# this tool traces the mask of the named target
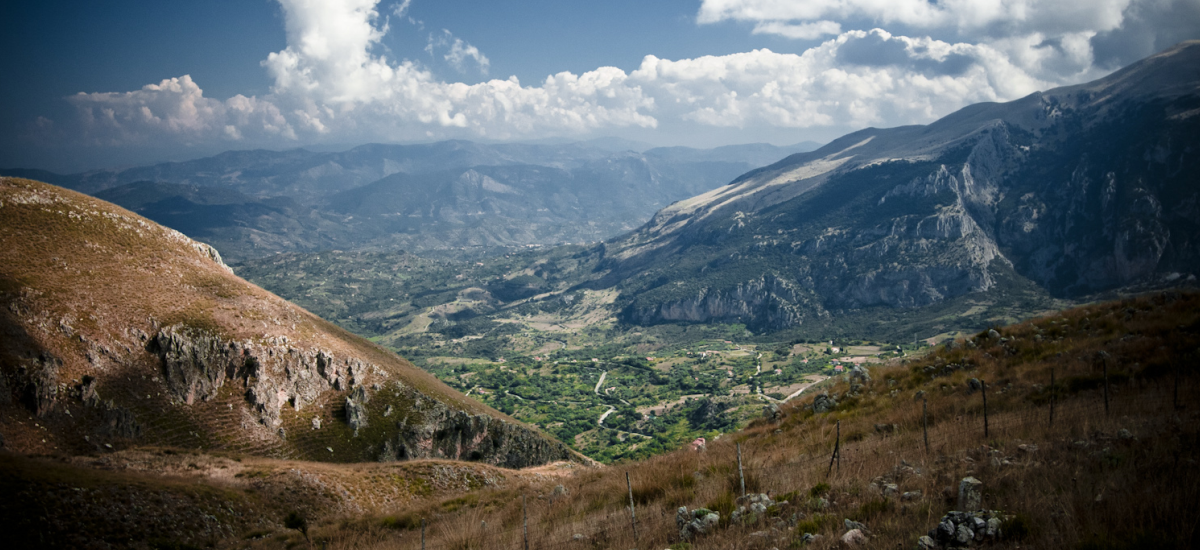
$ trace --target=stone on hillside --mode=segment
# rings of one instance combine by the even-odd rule
[[[999,332],[994,329],[990,329],[989,328],[988,333],[989,338],[995,339],[999,339],[1001,335],[1000,334]]]
[[[934,539],[942,543],[950,542],[954,537],[956,531],[956,527],[953,522],[948,519],[945,519],[939,523],[932,533]]]
[[[923,536],[918,539],[917,544],[918,550],[933,550],[938,548],[938,543],[928,536]]]
[[[317,416],[314,416],[311,421],[312,429],[314,430],[318,430],[321,428],[322,424],[321,418]]]
[[[346,408],[347,422],[356,434],[359,429],[367,426],[367,410],[366,405],[369,400],[369,398],[364,387],[360,385],[356,387],[346,399]]]
[[[865,525],[865,524],[845,518],[844,519],[844,527],[849,531],[857,530],[864,533],[870,532]]]
[[[781,418],[781,412],[779,406],[773,402],[764,406],[763,411],[763,418],[773,423],[778,422]]]
[[[822,413],[826,413],[834,409],[837,405],[837,401],[826,393],[822,393],[815,397],[813,403],[813,411],[818,414]]]
[[[888,483],[883,486],[882,491],[883,496],[886,497],[896,496],[899,492],[898,484]]]
[[[982,389],[982,382],[977,378],[971,378],[967,380],[968,394],[973,393]]]
[[[870,375],[866,368],[865,368],[860,365],[856,365],[851,368],[848,374],[851,394],[857,394],[865,385],[871,381]]]
[[[902,501],[909,501],[918,500],[922,498],[923,494],[921,490],[915,490],[917,491],[905,492],[900,497]]]
[[[998,518],[994,517],[986,520],[985,536],[989,538],[995,538],[1001,536],[1001,529],[1002,521]]]
[[[983,483],[974,477],[965,477],[960,482],[958,496],[958,509],[966,511],[981,509]]]
[[[677,508],[676,523],[680,530],[680,538],[686,541],[692,540],[696,536],[706,534],[710,532],[719,524],[720,518],[719,513],[707,509],[701,508],[693,510],[689,513],[686,507]]]
[[[806,544],[811,544],[815,543],[821,539],[823,535],[808,533],[804,533],[801,539],[802,542]]]
[[[1121,428],[1117,433],[1118,439],[1123,440],[1128,440],[1135,439],[1131,431],[1127,429]]]
[[[867,536],[861,531],[857,529],[853,529],[844,534],[841,538],[841,541],[845,544],[851,546],[856,546],[866,544],[868,541]]]
[[[957,545],[964,546],[974,540],[974,531],[965,524],[961,524],[957,526],[953,540]]]

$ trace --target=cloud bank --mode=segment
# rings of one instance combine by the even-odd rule
[[[730,128],[853,130],[862,127],[925,123],[974,102],[1012,100],[1040,89],[1090,79],[1163,47],[1200,29],[1200,9],[1193,0],[1099,0],[1092,2],[1021,0],[895,0],[887,2],[872,0],[703,0],[696,18],[700,25],[733,21],[753,24],[752,32],[818,42],[798,55],[761,49],[729,55],[670,60],[648,56],[631,73],[609,66],[578,74],[563,72],[527,86],[513,77],[472,84],[442,81],[417,61],[388,59],[379,43],[391,29],[380,13],[380,0],[281,0],[288,46],[261,62],[274,84],[264,97],[208,98],[189,75],[168,79],[132,92],[82,93],[68,98],[79,118],[56,126],[90,145],[117,147],[151,143],[232,148],[293,146],[307,143],[393,141],[451,138],[515,139],[668,128],[707,132]],[[488,69],[489,59],[475,47],[445,31],[430,36],[429,50],[460,71]],[[410,0],[391,7],[390,15],[405,16]],[[895,26],[896,34],[870,25]]]

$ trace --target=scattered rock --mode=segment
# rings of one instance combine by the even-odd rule
[[[901,495],[901,501],[912,501],[921,499],[923,495],[922,491],[918,490],[914,491],[906,492]]]
[[[876,433],[894,433],[897,429],[897,424],[875,424],[874,429]]]
[[[992,339],[999,339],[1001,336],[999,332],[994,329],[989,329],[988,332],[988,337]]]
[[[739,505],[737,509],[731,513],[730,518],[732,522],[747,521],[755,521],[759,518],[766,512],[768,508],[777,504],[767,494],[750,494],[743,497],[739,497],[736,501]]]
[[[895,496],[899,494],[899,489],[897,484],[889,483],[884,485],[882,489],[882,493],[884,497],[890,497]]]
[[[977,378],[971,378],[967,380],[968,394],[971,394],[982,389],[982,382]]]
[[[973,512],[952,511],[943,516],[937,526],[931,530],[927,535],[917,540],[917,547],[923,549],[944,547],[951,548],[967,547],[974,543],[981,543],[998,540],[1001,535],[1002,516],[999,512],[981,510]]]
[[[703,508],[699,508],[691,511],[690,514],[686,507],[681,507],[677,509],[676,523],[680,530],[680,538],[688,542],[697,536],[707,534],[720,523],[720,516],[718,512],[713,511]]]
[[[851,368],[848,374],[850,387],[850,391],[851,395],[859,393],[864,386],[871,381],[870,375],[866,368],[865,368],[860,365],[856,365]]]
[[[567,494],[567,491],[563,485],[560,484],[555,486],[552,492],[552,496],[562,496]]]
[[[863,533],[869,533],[869,529],[862,523],[848,519],[849,518],[844,518],[844,527],[849,531],[857,530]]]
[[[861,531],[857,529],[852,529],[846,533],[841,537],[841,541],[845,544],[852,546],[856,546],[866,544],[868,541],[867,536]]]
[[[320,430],[322,423],[321,418],[314,416],[311,422],[313,430]]]
[[[1127,429],[1121,428],[1117,433],[1117,438],[1121,440],[1130,440],[1135,439],[1131,431]]]
[[[960,546],[965,546],[974,540],[974,531],[964,523],[957,525],[955,534],[953,540],[953,542]]]
[[[965,477],[960,482],[958,496],[958,508],[961,510],[976,510],[981,507],[982,499],[982,482],[973,477]]]
[[[826,413],[837,407],[837,401],[826,392],[815,396],[813,403],[813,411],[817,414]]]
[[[821,539],[823,535],[818,535],[810,533],[804,533],[800,540],[805,544],[811,544],[815,543]]]
[[[919,401],[925,398],[926,394],[925,390],[920,390],[914,393],[914,401]]]
[[[766,404],[763,409],[763,418],[773,423],[778,422],[781,418],[781,412],[779,406],[774,403]]]
[[[1037,445],[1033,444],[1022,444],[1017,447],[1019,451],[1026,453],[1032,453],[1037,451],[1038,449]]]

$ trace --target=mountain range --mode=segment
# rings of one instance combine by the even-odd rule
[[[462,140],[413,145],[364,145],[342,152],[281,151],[231,151],[213,157],[141,167],[63,175],[34,170],[0,170],[0,174],[37,179],[101,197],[217,247],[231,262],[260,257],[280,252],[373,249],[398,249],[448,252],[505,247],[599,241],[636,228],[663,206],[724,184],[743,172],[818,146],[810,141],[783,148],[765,144],[734,145],[704,151],[682,147],[652,148],[640,152],[616,148],[636,143],[594,141],[546,144],[481,144]]]
[[[1031,284],[1055,297],[1073,298],[1138,285],[1194,281],[1200,263],[1200,42],[1186,42],[1090,83],[1039,92],[1013,102],[975,104],[928,125],[855,131],[822,147],[749,172],[720,187],[661,209],[645,226],[596,249],[601,258],[590,286],[621,289],[617,305],[625,322],[634,323],[741,321],[760,330],[777,330],[853,311],[915,309],[967,295],[1003,292]]]

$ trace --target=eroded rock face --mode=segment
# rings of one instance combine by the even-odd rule
[[[439,458],[488,462],[503,467],[518,468],[541,464],[557,460],[570,460],[570,453],[565,446],[542,437],[523,427],[484,415],[473,415],[463,411],[451,410],[442,403],[426,399],[418,402],[408,416],[397,422],[394,434],[385,442],[383,451],[378,458],[382,461]],[[405,391],[420,394],[410,387]]]
[[[253,407],[261,423],[277,428],[282,407],[289,405],[300,411],[305,403],[313,403],[323,392],[351,390],[368,376],[383,379],[388,377],[385,372],[356,358],[336,359],[327,351],[298,349],[288,345],[287,338],[273,338],[261,343],[229,341],[213,334],[179,325],[162,328],[150,341],[148,349],[162,360],[162,371],[169,390],[176,400],[189,404],[213,398],[227,382],[236,381],[244,386],[246,399]]]
[[[281,412],[286,405],[298,410],[321,399],[326,392],[344,392],[344,420],[357,438],[369,427],[373,440],[379,440],[379,460],[433,458],[479,461],[516,468],[572,458],[567,448],[527,428],[485,415],[475,415],[453,409],[398,380],[390,380],[387,371],[353,357],[336,357],[329,351],[293,348],[283,337],[261,342],[238,342],[178,325],[162,328],[151,340],[147,348],[161,359],[163,375],[173,399],[188,405],[213,399],[226,384],[236,384],[259,422],[275,431],[281,429]],[[381,392],[406,404],[403,408],[376,397]],[[373,426],[370,419],[375,412],[392,424]],[[313,430],[322,429],[319,419],[311,422]]]
[[[62,360],[46,351],[21,362],[17,369],[15,384],[19,398],[28,409],[39,417],[43,417],[54,409],[59,395],[60,384],[59,371],[63,365]],[[6,390],[5,395],[11,395]]]

